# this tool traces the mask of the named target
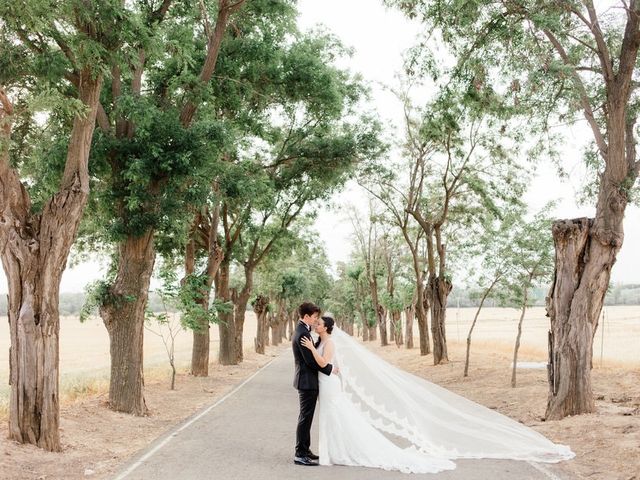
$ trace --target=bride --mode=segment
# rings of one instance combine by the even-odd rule
[[[339,369],[339,375],[319,375],[319,461],[322,466],[333,464],[370,467],[401,471],[407,473],[432,473],[455,468],[452,458],[486,458],[523,460],[552,463],[572,458],[575,454],[567,447],[553,443],[537,432],[507,417],[389,364],[335,326],[333,318],[323,315],[314,329],[321,339],[317,347],[305,337],[301,344],[310,350],[321,368],[330,363]],[[388,438],[384,433],[391,435],[405,444],[404,448]]]

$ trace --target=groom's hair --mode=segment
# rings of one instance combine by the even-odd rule
[[[317,312],[318,313],[321,311],[319,307],[313,303],[311,302],[304,302],[298,307],[299,318],[303,319],[305,315],[309,315],[310,316]]]

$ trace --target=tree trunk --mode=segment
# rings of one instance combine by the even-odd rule
[[[257,318],[257,332],[254,341],[256,354],[265,354],[265,336],[268,336],[268,326],[267,319],[269,299],[263,295],[259,295],[253,303],[253,308]]]
[[[193,329],[193,337],[191,367],[191,374],[195,376],[208,377],[210,333],[210,325],[206,318],[198,320],[197,328]],[[195,274],[195,243],[191,238],[187,244],[185,252],[185,277]],[[209,298],[209,292],[202,292],[206,294],[197,300],[204,311],[208,308]]]
[[[415,306],[416,305],[412,304],[405,309],[405,339],[406,337],[405,345],[408,350],[414,348],[413,335],[413,324],[415,316]]]
[[[470,354],[471,336],[477,322],[477,320],[482,309],[486,299],[497,283],[502,275],[500,274],[495,277],[491,285],[486,289],[476,312],[472,323],[469,330],[466,341],[466,345],[465,364],[463,377],[467,377],[468,375]]]
[[[369,281],[370,292],[376,319],[376,324],[378,325],[380,332],[380,339],[382,347],[388,345],[387,336],[386,324],[384,316],[384,308],[380,304],[378,298],[378,287],[376,279]],[[373,327],[374,331],[374,335],[372,338],[371,331],[369,336],[371,340],[375,340],[375,325]]]
[[[114,281],[100,307],[100,313],[109,334],[110,342],[111,369],[109,395],[109,405],[111,409],[141,416],[148,413],[144,397],[143,358],[143,338],[145,314],[151,277],[155,261],[154,230],[148,230],[145,234],[135,237],[129,236],[118,245],[118,270]]]
[[[394,314],[394,312],[389,312],[389,342],[396,342],[396,324]]]
[[[517,360],[521,337],[523,320],[526,312],[528,297],[528,288],[525,288],[523,301],[520,318],[519,320],[516,340],[514,349],[513,364],[511,382],[511,387],[514,388],[516,387],[516,382]]]
[[[216,205],[211,212],[204,215],[197,213],[185,254],[185,276],[195,274],[195,259],[196,241],[193,237],[199,232],[202,241],[201,248],[205,248],[207,252],[206,280],[204,290],[200,292],[197,301],[204,312],[208,312],[212,287],[215,277],[224,258],[224,251],[217,242],[217,235],[220,206]],[[209,319],[206,315],[198,320],[197,328],[193,330],[193,338],[191,368],[191,374],[195,376],[207,377],[210,354],[210,326]]]
[[[361,313],[362,329],[362,333],[363,341],[369,341],[369,328],[366,316],[362,311]]]
[[[234,304],[235,325],[236,329],[235,333],[236,355],[239,363],[243,361],[243,330],[247,305],[249,300],[249,295],[245,294],[243,295],[239,294]]]
[[[219,316],[219,321],[218,325],[220,342],[218,360],[221,365],[236,365],[239,363],[236,351],[235,333],[236,334],[234,313],[233,309],[229,312],[221,312]],[[230,269],[229,261],[226,257],[222,262],[215,280],[217,297],[223,302],[227,302],[231,301],[231,293],[229,287],[229,277]]]
[[[63,177],[58,191],[49,199],[40,215],[32,215],[30,197],[9,161],[9,143],[11,138],[13,105],[0,87],[0,253],[9,288],[8,303],[8,314],[11,343],[9,354],[9,383],[11,387],[9,405],[9,438],[22,443],[31,443],[49,451],[60,451],[59,419],[59,285],[71,247],[75,238],[89,192],[88,161],[102,79],[100,75],[94,76],[88,69],[80,72],[79,99],[88,109],[87,114],[74,117]]]
[[[374,341],[377,340],[377,332],[376,325],[374,325],[368,327],[369,331],[368,336],[369,334],[369,339],[370,341]]]
[[[290,341],[292,337],[295,326],[294,319],[294,315],[290,314],[289,314],[287,318],[288,330],[288,334],[287,339]]]
[[[591,364],[593,344],[593,335],[596,329],[610,278],[610,272],[622,243],[622,219],[625,205],[615,204],[621,200],[619,192],[614,191],[609,194],[610,205],[601,208],[600,202],[597,210],[610,209],[608,219],[593,220],[585,218],[556,221],[552,229],[556,251],[556,262],[553,282],[547,300],[547,314],[550,318],[548,379],[550,388],[546,413],[546,419],[560,419],[566,416],[594,412],[595,408],[591,382]]]
[[[393,311],[391,314],[391,329],[395,332],[394,336],[394,340],[397,346],[401,346],[404,342],[403,339],[402,324],[401,311]]]
[[[418,322],[420,349],[420,354],[422,357],[431,353],[430,340],[427,317],[427,313],[429,310],[430,305],[429,298],[429,292],[424,287],[420,286],[417,289],[416,315]]]
[[[433,349],[434,365],[436,365],[448,363],[448,358],[445,327],[447,298],[452,288],[451,284],[449,281],[438,276],[432,276],[429,283],[431,306],[431,322],[433,341]]]

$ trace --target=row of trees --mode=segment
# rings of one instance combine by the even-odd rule
[[[2,149],[0,153],[0,253],[9,284],[10,362],[10,438],[55,451],[60,450],[58,377],[59,283],[73,244],[82,254],[104,253],[112,259],[107,278],[91,286],[85,312],[97,308],[109,334],[111,362],[109,408],[138,415],[146,415],[143,372],[143,336],[150,281],[158,257],[164,272],[180,266],[185,272],[178,297],[185,324],[194,329],[192,374],[208,375],[210,322],[217,320],[220,336],[219,362],[227,366],[242,361],[244,317],[258,270],[272,257],[284,256],[307,227],[314,205],[328,197],[349,178],[360,163],[374,159],[382,152],[377,123],[357,110],[366,93],[360,79],[333,64],[346,52],[337,40],[324,32],[304,34],[297,30],[295,2],[286,0],[106,1],[64,0],[53,10],[46,1],[32,0],[1,5],[0,113]],[[286,277],[272,294],[291,302],[299,293],[288,291]],[[241,285],[231,284],[236,271],[243,272]]]
[[[60,450],[58,388],[59,283],[73,244],[87,255],[98,252],[112,259],[107,279],[92,285],[86,311],[96,307],[109,333],[111,359],[110,408],[144,416],[143,335],[150,281],[158,257],[162,271],[184,271],[177,296],[185,324],[193,329],[192,374],[208,375],[210,323],[216,320],[220,337],[219,362],[226,366],[242,361],[244,320],[251,298],[260,322],[254,348],[264,349],[268,321],[278,342],[291,318],[292,307],[303,297],[325,302],[346,329],[358,318],[365,338],[411,344],[413,333],[399,329],[401,313],[418,320],[421,355],[432,353],[435,365],[447,362],[446,310],[456,264],[477,265],[483,296],[507,296],[526,308],[531,288],[550,271],[551,253],[545,214],[528,218],[521,201],[528,179],[521,159],[553,156],[556,145],[550,124],[571,122],[582,113],[594,136],[585,158],[593,180],[586,188],[597,198],[595,218],[554,222],[555,269],[547,306],[551,320],[547,419],[594,411],[590,372],[593,337],[615,259],[623,240],[622,221],[640,166],[636,158],[637,78],[635,68],[640,40],[640,7],[632,0],[615,11],[599,11],[590,0],[561,2],[433,0],[385,1],[424,23],[427,39],[410,54],[407,73],[415,79],[430,75],[438,93],[425,105],[416,102],[406,87],[397,94],[406,114],[399,159],[386,167],[373,163],[384,151],[377,122],[357,107],[366,94],[360,79],[333,65],[346,52],[336,39],[324,33],[303,34],[297,30],[293,0],[217,0],[61,1],[55,11],[43,0],[0,5],[0,252],[9,283],[10,363],[10,437],[51,450]],[[353,215],[358,258],[343,267],[333,285],[322,272],[325,261],[307,236],[314,205],[327,198],[357,172],[373,203],[367,219]]]
[[[376,284],[376,272],[383,259],[388,235],[373,228],[377,217],[386,217],[382,223],[404,239],[415,272],[413,304],[419,325],[421,354],[428,354],[432,343],[434,364],[447,362],[445,319],[447,300],[452,288],[452,262],[468,262],[473,243],[489,255],[482,261],[486,275],[479,279],[487,297],[493,291],[506,295],[504,282],[517,270],[521,276],[512,293],[521,299],[524,313],[531,285],[549,273],[550,261],[556,260],[546,307],[552,324],[549,334],[549,390],[546,417],[550,419],[594,411],[590,371],[594,335],[610,279],[610,274],[623,241],[623,219],[626,206],[632,199],[640,164],[636,154],[636,128],[638,105],[636,64],[640,38],[640,7],[635,0],[607,6],[585,1],[535,2],[531,1],[471,2],[460,0],[386,0],[386,4],[398,8],[425,26],[425,40],[411,52],[407,70],[415,77],[431,76],[439,93],[421,110],[404,90],[397,95],[405,107],[405,135],[401,146],[403,162],[360,181],[377,201],[368,227],[356,228],[357,250],[369,290],[367,312],[379,327],[382,344],[387,343],[384,310]],[[542,217],[525,222],[520,202],[527,179],[516,157],[554,157],[562,171],[562,159],[557,155],[558,138],[553,127],[577,121],[582,115],[593,136],[584,156],[590,177],[585,186],[586,197],[595,200],[595,217],[555,221],[550,233]],[[555,260],[547,248],[552,237],[555,245]],[[431,339],[426,325],[428,311],[431,320]],[[348,268],[343,275],[346,281],[354,272]],[[387,267],[388,286],[392,270]],[[512,258],[520,267],[513,270]]]

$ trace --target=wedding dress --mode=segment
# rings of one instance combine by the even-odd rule
[[[447,459],[430,457],[420,452],[413,446],[404,449],[392,442],[373,426],[354,402],[345,395],[339,376],[319,374],[319,464],[324,465],[339,465],[373,467],[388,470],[397,470],[407,473],[434,473],[455,468],[455,464]],[[334,359],[326,359],[336,367],[342,368],[334,353]],[[318,345],[318,350],[322,356],[325,344]]]
[[[335,326],[331,338],[334,344],[334,358],[326,359],[340,370],[339,375],[319,375],[319,454],[321,466],[334,464],[373,467],[412,473],[432,473],[455,468],[452,458],[483,458],[508,459],[552,463],[573,458],[574,454],[567,446],[555,444],[537,432],[505,416],[391,365]],[[408,445],[403,448],[382,432],[393,436]],[[318,350],[322,354],[325,345],[320,343]]]

